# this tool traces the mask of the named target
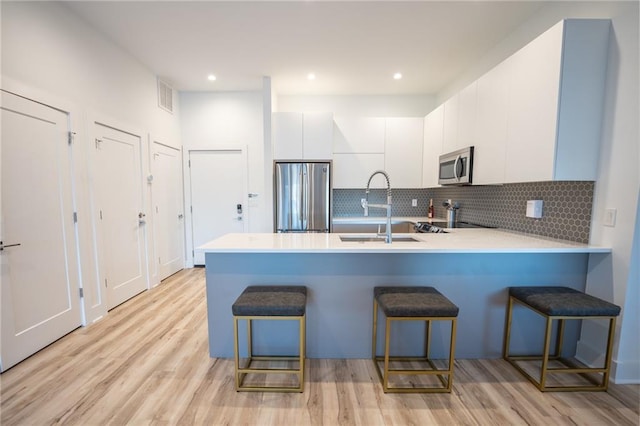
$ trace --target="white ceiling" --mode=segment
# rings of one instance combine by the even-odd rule
[[[154,73],[169,81],[176,89],[185,91],[256,90],[262,87],[262,76],[270,76],[277,94],[435,94],[458,76],[476,60],[539,10],[545,2],[535,1],[486,2],[384,1],[365,2],[295,1],[280,2],[154,1],[130,2],[73,1],[66,3],[70,8],[148,67]],[[317,75],[316,81],[308,81],[306,77],[311,71]],[[398,81],[392,79],[394,72],[401,72],[404,77]],[[210,72],[218,77],[214,83],[206,79]]]

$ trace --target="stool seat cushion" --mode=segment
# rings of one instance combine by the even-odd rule
[[[433,287],[374,287],[374,296],[383,312],[388,317],[457,317],[459,308]]]
[[[250,286],[245,289],[232,306],[232,313],[236,316],[301,316],[305,314],[307,289],[305,286]]]
[[[560,287],[553,286],[549,287],[509,287],[509,295],[523,302],[546,315],[553,316],[575,316],[579,317],[598,316],[618,316],[620,312],[621,308],[616,305],[595,297],[567,287]]]

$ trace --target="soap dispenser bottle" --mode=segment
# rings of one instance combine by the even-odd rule
[[[434,216],[434,212],[433,199],[430,199],[429,202],[428,210],[427,215],[428,218],[433,218]]]

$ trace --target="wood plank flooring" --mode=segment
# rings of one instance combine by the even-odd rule
[[[204,269],[188,269],[170,277],[159,286],[138,296],[113,310],[102,320],[91,326],[79,329],[56,342],[0,376],[1,402],[0,424],[5,425],[76,424],[81,425],[125,424],[244,425],[588,425],[639,425],[640,386],[612,385],[607,393],[541,393],[504,360],[457,360],[452,394],[384,395],[371,360],[310,359],[304,394],[237,393],[234,389],[232,360],[209,358],[208,353]]]

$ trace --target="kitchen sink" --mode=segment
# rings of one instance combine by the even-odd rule
[[[358,242],[362,243],[367,242],[385,242],[385,236],[367,235],[340,235],[340,240],[343,242]],[[392,236],[392,242],[418,242],[421,241],[410,236]]]

